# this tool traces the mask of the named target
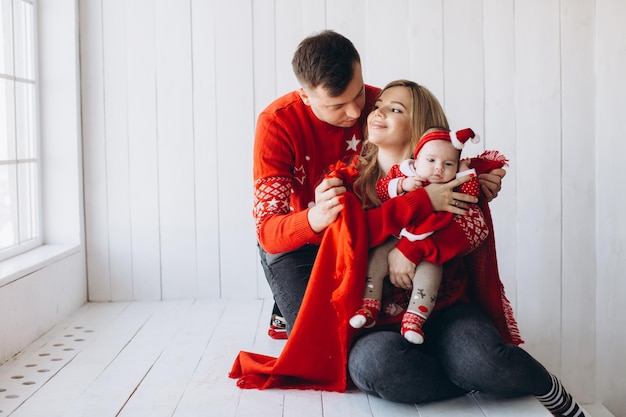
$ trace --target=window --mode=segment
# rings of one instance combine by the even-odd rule
[[[39,177],[40,173],[39,151],[37,81],[35,21],[35,0],[0,0],[0,261],[33,248],[41,244],[40,197]]]

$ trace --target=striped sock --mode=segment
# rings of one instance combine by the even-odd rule
[[[547,394],[540,396],[536,396],[536,397],[544,407],[550,411],[554,416],[561,417],[585,417],[585,415],[580,407],[569,393],[565,390],[560,381],[560,380],[553,375],[551,375],[552,381],[552,388]]]

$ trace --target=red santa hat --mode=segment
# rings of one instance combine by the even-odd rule
[[[434,140],[445,140],[451,142],[454,147],[460,151],[462,150],[466,142],[471,139],[471,143],[477,143],[480,141],[480,137],[475,134],[473,130],[469,128],[465,128],[456,132],[455,137],[451,137],[450,132],[443,129],[434,129],[425,133],[419,141],[414,152],[414,158],[415,160],[423,146],[428,142]]]

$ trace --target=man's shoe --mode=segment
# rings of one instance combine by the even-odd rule
[[[283,317],[277,314],[272,314],[271,319],[270,326],[268,331],[268,335],[272,338],[278,340],[283,340],[288,338],[286,331],[286,323]]]

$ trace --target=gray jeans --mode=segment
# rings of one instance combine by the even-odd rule
[[[260,261],[269,285],[274,297],[275,302],[282,314],[286,322],[286,329],[288,334],[290,333],[301,305],[319,247],[315,245],[307,245],[294,251],[277,254],[269,254],[259,246]]]
[[[424,326],[425,340],[424,345],[414,345],[407,342],[398,331],[374,331],[358,339],[350,352],[348,365],[351,378],[357,387],[364,392],[395,402],[420,403],[445,399],[461,395],[474,390],[502,397],[512,397],[526,395],[543,395],[551,389],[551,379],[547,370],[524,350],[514,345],[505,345],[495,327],[475,304],[459,303],[431,316]]]

